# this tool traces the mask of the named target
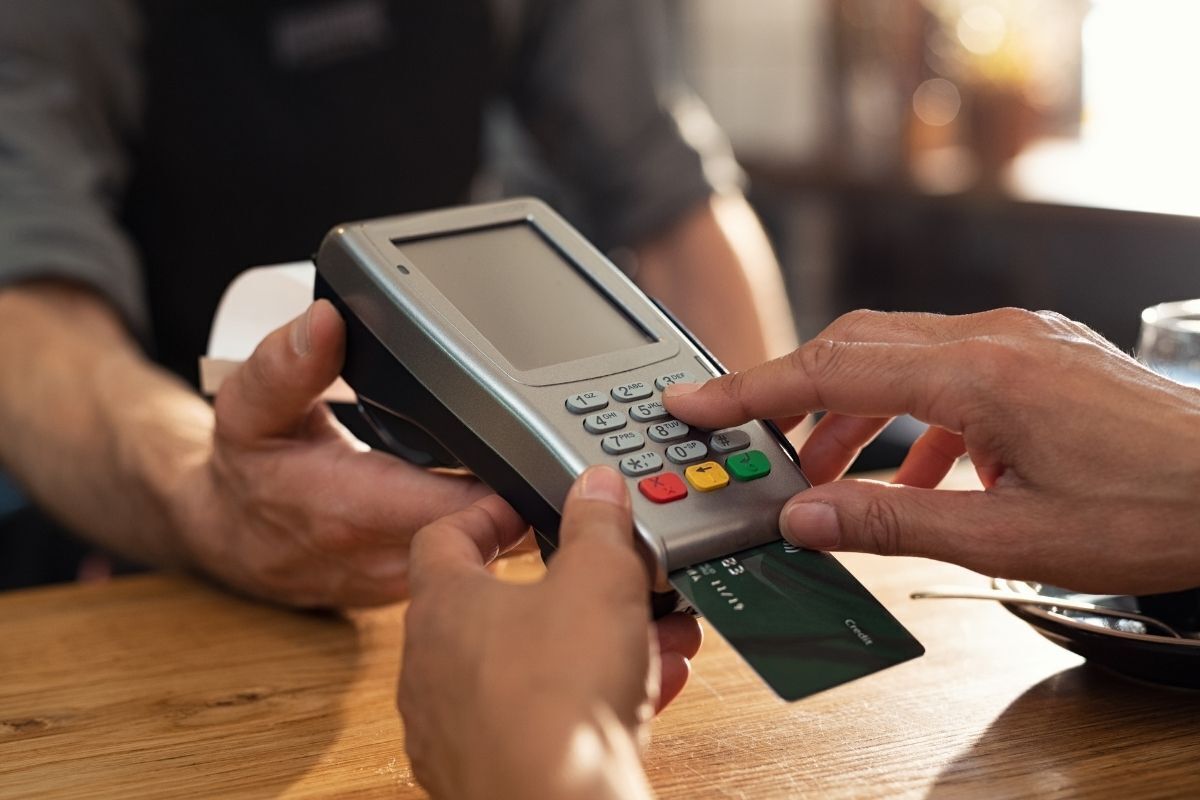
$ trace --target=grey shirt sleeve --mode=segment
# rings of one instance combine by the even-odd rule
[[[107,298],[135,330],[145,333],[147,318],[136,252],[115,218],[129,165],[125,145],[138,115],[137,32],[133,10],[118,0],[0,0],[0,287],[35,278],[63,278],[83,283]]]
[[[508,6],[523,5],[524,20],[512,70],[512,98],[519,115],[537,142],[553,172],[582,193],[589,217],[599,226],[594,234],[603,247],[629,246],[660,232],[709,195],[737,188],[742,178],[728,143],[700,101],[665,79],[659,36],[662,32],[661,3],[644,0],[512,0]]]

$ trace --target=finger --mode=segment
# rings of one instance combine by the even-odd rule
[[[352,528],[369,533],[381,542],[407,543],[414,531],[492,494],[492,490],[469,475],[446,474],[419,468],[385,453],[372,451],[363,453],[338,454],[336,462],[304,465],[305,484],[313,487],[309,499],[314,506],[330,517],[342,520]],[[501,532],[501,551],[505,551],[524,534],[523,524],[520,528],[506,527]],[[312,475],[318,469],[319,483]]]
[[[452,579],[473,575],[488,576],[484,566],[495,554],[506,532],[516,527],[524,528],[524,523],[512,508],[496,495],[490,495],[464,509],[427,526],[418,532],[413,540],[410,556],[410,585],[414,599],[432,586],[441,585]]]
[[[922,488],[935,488],[953,467],[956,462],[967,451],[963,436],[938,427],[930,427],[914,442],[893,479],[893,483]]]
[[[218,435],[234,441],[246,442],[293,433],[303,425],[322,392],[336,379],[343,363],[345,334],[344,324],[335,308],[327,300],[318,300],[304,314],[268,335],[250,356],[221,387],[215,402]]]
[[[716,428],[740,424],[752,419],[777,418],[824,409],[857,417],[891,417],[908,413],[927,422],[959,430],[961,407],[970,392],[979,391],[981,365],[969,356],[975,353],[959,345],[885,344],[813,339],[790,354],[749,370],[720,377],[703,384],[675,384],[664,390],[664,404],[674,416],[701,427]]]
[[[537,541],[537,537],[531,528],[527,526],[519,537],[508,546],[501,550],[501,555],[516,557],[540,553],[540,548]]]
[[[1014,564],[1029,563],[1030,554],[1025,552],[1035,541],[1027,535],[1022,539],[1020,533],[1038,526],[1037,514],[1027,506],[1027,501],[1011,492],[1004,496],[990,492],[946,491],[885,484],[871,481],[845,480],[807,490],[790,500],[781,513],[780,524],[784,537],[799,546],[822,550],[854,551],[890,555],[917,555],[947,561],[990,574],[1003,574]]]
[[[587,469],[574,484],[566,499],[559,536],[561,550],[580,544],[594,541],[613,542],[624,542],[629,539],[632,528],[631,503],[625,481],[617,471],[607,466],[598,466]]]
[[[651,578],[633,547],[631,502],[623,477],[611,467],[597,466],[589,469],[577,480],[567,497],[559,533],[560,547],[549,567],[551,576],[564,580],[577,581],[589,591],[614,599],[637,598],[640,603],[647,602]]]
[[[891,418],[856,417],[835,413],[828,413],[819,421],[800,450],[800,460],[806,475],[813,484],[827,483],[840,477],[858,456],[866,445],[873,441],[889,422]]]
[[[783,433],[788,434],[808,418],[808,414],[801,414],[780,418],[773,420],[775,424]]]
[[[674,613],[658,619],[655,623],[659,651],[665,653],[676,653],[686,658],[693,658],[700,649],[703,639],[702,629],[697,619],[690,614]]]
[[[973,461],[976,473],[981,483],[985,489],[991,489],[1006,474],[1006,466],[1002,463],[994,461],[989,463],[985,462]]]
[[[685,686],[691,674],[691,667],[689,659],[675,652],[663,652],[660,657],[660,687],[655,706],[655,713],[659,713],[664,709],[678,696]]]

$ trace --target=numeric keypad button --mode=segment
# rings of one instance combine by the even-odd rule
[[[708,448],[701,441],[690,440],[676,444],[673,444],[666,448],[666,456],[673,463],[682,465],[697,462],[705,459],[708,455]]]
[[[713,433],[709,440],[709,444],[713,452],[719,454],[725,454],[735,452],[750,447],[750,437],[747,432],[737,429],[730,429]]]
[[[688,436],[690,430],[688,425],[678,420],[672,419],[652,425],[647,428],[647,433],[652,442],[663,443],[677,441]]]
[[[565,402],[566,409],[575,414],[584,414],[605,408],[609,405],[608,397],[599,391],[586,391],[567,398]]]
[[[664,463],[660,455],[651,451],[623,458],[619,463],[620,470],[629,477],[636,477],[656,472],[662,469]]]
[[[695,382],[694,377],[689,373],[685,371],[679,371],[658,377],[655,381],[656,388],[660,391],[664,390],[667,386],[679,383],[688,383]]]
[[[644,448],[645,440],[642,434],[635,431],[623,431],[618,433],[606,435],[602,438],[602,450],[611,455],[618,455]]]
[[[627,425],[627,417],[623,412],[615,410],[610,410],[588,415],[584,420],[584,426],[587,431],[594,434],[601,434],[622,429]]]
[[[639,381],[613,387],[610,393],[613,398],[620,402],[632,402],[650,397],[654,393],[649,383]]]
[[[669,413],[663,404],[660,400],[652,400],[644,402],[638,403],[630,407],[629,411],[629,415],[635,422],[649,422],[662,419],[669,417]]]

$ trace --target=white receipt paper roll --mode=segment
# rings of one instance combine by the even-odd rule
[[[214,396],[226,378],[251,355],[259,343],[271,332],[303,313],[312,302],[315,270],[310,261],[252,268],[240,274],[224,292],[214,317],[206,354],[200,358],[200,381],[202,393]],[[327,402],[356,403],[355,393],[339,377],[321,396]]]

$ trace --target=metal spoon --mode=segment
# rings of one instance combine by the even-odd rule
[[[990,600],[1008,603],[1090,613],[1100,616],[1131,620],[1162,631],[1174,638],[1181,639],[1185,637],[1162,621],[1142,614],[1107,607],[1084,601],[1071,600],[996,589],[981,589],[973,587],[953,586],[933,586],[910,594],[911,599],[967,599]]]

